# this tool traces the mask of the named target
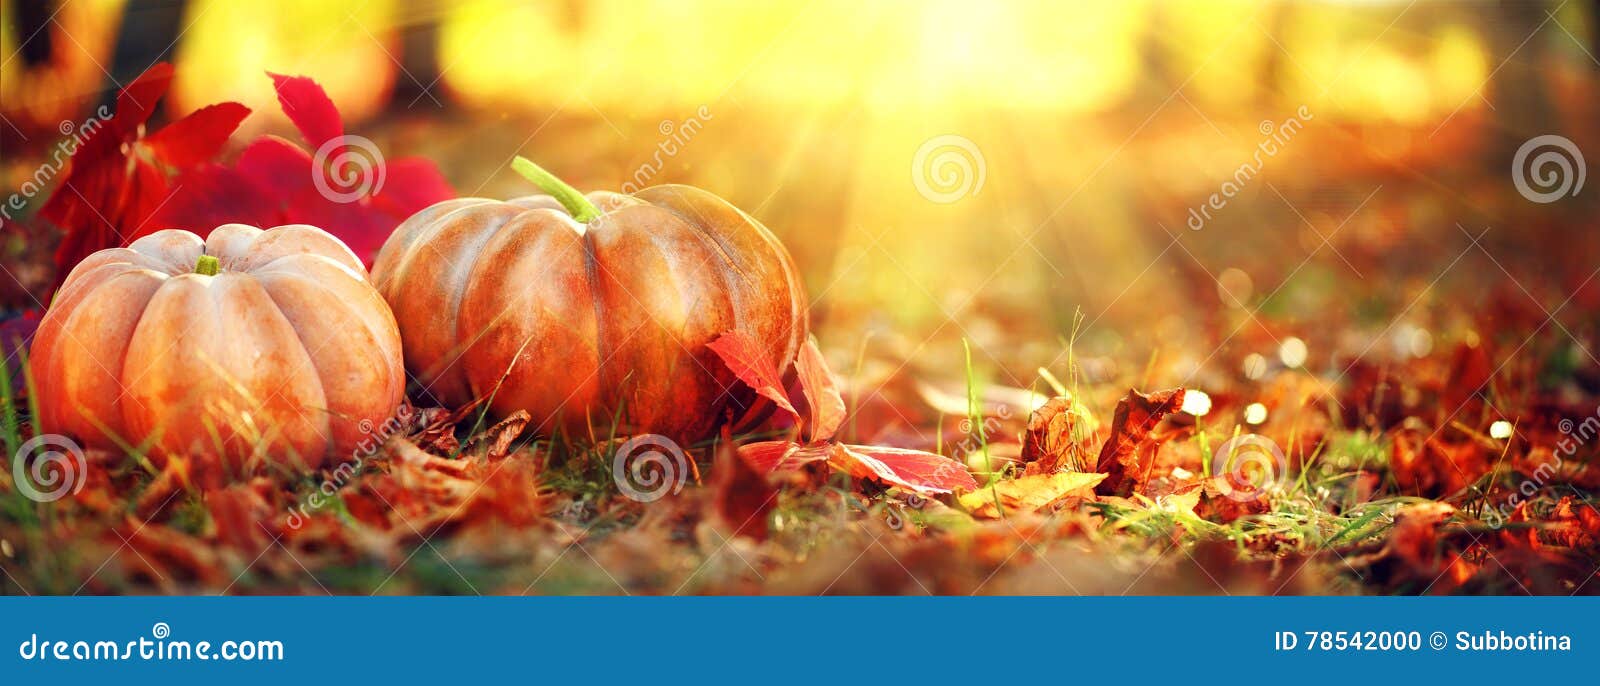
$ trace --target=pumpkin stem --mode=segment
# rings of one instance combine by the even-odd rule
[[[220,261],[216,257],[209,255],[201,255],[198,259],[195,268],[195,273],[208,276],[214,276],[218,274],[220,270]]]
[[[553,197],[581,224],[586,224],[598,218],[601,213],[598,208],[574,188],[526,158],[519,156],[514,159],[512,166],[515,171]]]

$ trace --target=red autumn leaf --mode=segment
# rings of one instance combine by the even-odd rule
[[[288,76],[269,72],[282,109],[301,133],[314,152],[327,143],[344,135],[342,118],[335,105],[320,85],[310,78],[303,76]]]
[[[236,163],[238,170],[269,193],[272,198],[284,198],[314,187],[314,181],[310,173],[312,158],[306,151],[294,143],[278,136],[264,135],[249,143],[241,153]],[[283,203],[279,200],[280,210]]]
[[[1098,494],[1127,496],[1132,493],[1135,485],[1142,482],[1144,469],[1150,465],[1155,449],[1162,442],[1151,435],[1161,419],[1181,407],[1186,390],[1178,388],[1146,394],[1132,390],[1116,405],[1110,433],[1098,456],[1096,471],[1109,475],[1097,488]]]
[[[227,223],[240,223],[261,226],[280,225],[281,210],[257,184],[237,168],[213,163],[189,170],[174,178],[174,197],[156,212],[153,223],[166,227],[183,227],[203,235],[210,229]]]
[[[804,448],[798,444],[790,441],[766,441],[747,444],[739,447],[738,452],[741,459],[759,473],[768,474],[776,472],[797,470],[806,464],[827,460],[827,449]]]
[[[1440,433],[1413,426],[1403,426],[1392,432],[1389,469],[1401,494],[1441,498],[1460,492],[1475,483],[1493,468],[1494,459],[1477,440],[1449,441]]]
[[[831,464],[857,478],[872,478],[924,494],[948,493],[958,489],[969,491],[976,490],[977,482],[963,465],[953,459],[927,452],[909,449],[873,446],[833,444],[829,459]]]
[[[767,398],[799,420],[801,416],[784,393],[781,377],[776,368],[766,356],[761,347],[745,333],[729,330],[707,345],[740,380],[760,395]]]
[[[410,212],[393,215],[375,210],[371,205],[365,202],[338,203],[329,201],[314,189],[286,198],[287,205],[282,223],[302,223],[322,227],[339,227],[330,230],[344,241],[354,253],[369,265],[394,229]]]
[[[1470,406],[1476,400],[1480,400],[1488,390],[1497,366],[1491,362],[1485,346],[1460,343],[1454,352],[1447,377],[1450,381],[1445,386],[1440,398],[1441,406],[1450,412],[1469,416],[1477,410]]]
[[[439,201],[455,197],[455,193],[432,162],[415,157],[388,161],[369,142],[343,136],[344,127],[336,107],[320,86],[308,77],[271,74],[280,104],[313,152],[281,137],[265,135],[247,145],[232,168],[207,168],[178,183],[172,198],[159,212],[156,220],[163,225],[191,227],[202,233],[220,223],[238,222],[264,226],[301,223],[323,227],[344,241],[368,265],[396,226],[411,215]]]
[[[837,386],[837,381],[828,366],[814,338],[810,338],[802,348],[796,362],[797,374],[811,414],[808,429],[811,440],[816,441],[829,440],[834,436],[846,417],[846,408]]]
[[[173,75],[173,68],[170,63],[160,62],[152,66],[120,91],[116,100],[116,111],[113,115],[113,122],[120,133],[131,136],[136,135],[138,126],[145,124],[154,113],[156,105],[169,89]]]
[[[385,184],[371,196],[372,203],[392,216],[404,218],[443,199],[455,197],[455,191],[448,183],[431,160],[411,157],[387,161],[385,165]]]
[[[80,260],[98,250],[125,245],[138,237],[166,227],[155,214],[173,198],[171,178],[183,174],[214,157],[250,110],[236,103],[225,103],[200,110],[143,139],[140,132],[171,84],[172,66],[159,62],[118,93],[116,110],[107,121],[89,120],[78,130],[81,138],[70,159],[68,169],[38,215],[64,233],[55,257],[57,286]]]
[[[52,291],[81,259],[98,250],[122,245],[122,238],[115,219],[124,214],[123,207],[127,204],[125,191],[132,173],[129,160],[121,148],[132,138],[124,138],[115,130],[115,122],[90,133],[71,158],[69,169],[40,211],[39,217],[59,228],[64,234],[55,256],[56,278]],[[132,165],[145,165],[149,163],[134,159]]]
[[[757,472],[763,474],[797,469],[809,463],[826,460],[830,465],[855,477],[871,479],[924,494],[947,493],[957,489],[972,490],[978,488],[975,479],[959,462],[937,454],[908,449],[835,443],[832,439],[847,413],[835,379],[814,340],[809,340],[802,349],[796,363],[797,373],[811,413],[809,433],[812,442],[804,446],[790,441],[771,441],[748,444],[739,449],[739,456]],[[800,420],[800,416],[784,393],[778,372],[749,337],[739,332],[727,332],[708,345],[740,380]]]
[[[232,102],[225,102],[202,108],[146,137],[145,143],[155,156],[167,164],[176,167],[188,167],[208,162],[216,157],[240,123],[249,115],[250,109],[241,104]]]

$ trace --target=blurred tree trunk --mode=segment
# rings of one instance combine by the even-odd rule
[[[185,10],[184,0],[131,0],[126,7],[115,47],[110,72],[116,83],[109,85],[101,99],[104,104],[113,104],[121,85],[128,84],[158,61],[170,61],[182,33]]]
[[[437,47],[439,32],[434,3],[427,0],[407,0],[401,4],[400,28],[401,48],[399,59],[403,70],[397,79],[388,109],[407,109],[414,103],[419,107],[436,108],[435,102],[443,102]]]
[[[1494,161],[1508,164],[1517,149],[1530,137],[1551,132],[1554,120],[1553,105],[1540,70],[1550,57],[1544,32],[1558,29],[1546,24],[1546,12],[1552,8],[1548,3],[1533,3],[1502,0],[1495,8],[1488,23],[1492,65],[1500,66],[1480,92],[1493,108],[1499,138],[1489,147]]]
[[[24,41],[19,48],[19,54],[25,63],[30,66],[40,64],[48,60],[51,54],[53,36],[51,31],[43,30],[51,18],[54,3],[39,1],[23,1],[16,6],[14,31],[13,35]]]

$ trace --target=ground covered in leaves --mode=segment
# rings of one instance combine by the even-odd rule
[[[1600,484],[1592,443],[1598,426],[1592,393],[1508,395],[1491,387],[1539,369],[1494,370],[1504,355],[1483,341],[1469,341],[1404,369],[1357,365],[1337,386],[1275,360],[1260,377],[1259,407],[1229,389],[1128,391],[1133,379],[1094,381],[1080,370],[1063,381],[1045,370],[1035,389],[920,379],[870,354],[837,382],[840,398],[857,400],[834,419],[838,432],[951,456],[972,468],[978,488],[946,494],[898,485],[843,467],[819,448],[814,429],[798,432],[780,417],[767,435],[730,437],[689,449],[694,464],[642,499],[614,459],[624,438],[583,441],[532,436],[525,415],[494,422],[476,409],[409,408],[356,460],[312,479],[261,478],[230,486],[206,463],[176,461],[159,470],[93,451],[84,488],[54,503],[35,503],[0,476],[0,566],[6,593],[44,593],[924,594],[1600,593],[1600,518],[1589,496]],[[783,465],[761,460],[749,447],[803,435]],[[1429,422],[1440,407],[1460,408]]]

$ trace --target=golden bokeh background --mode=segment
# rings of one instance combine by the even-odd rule
[[[1198,369],[1220,345],[1236,357],[1291,333],[1309,342],[1314,360],[1403,331],[1467,336],[1484,304],[1504,295],[1482,275],[1506,271],[1531,300],[1548,308],[1577,291],[1578,306],[1596,304],[1580,281],[1593,259],[1593,191],[1550,206],[1525,202],[1513,189],[1508,164],[1521,141],[1555,132],[1597,152],[1593,2],[1072,2],[621,0],[408,2],[393,0],[244,2],[197,0],[167,7],[162,30],[144,34],[149,5],[108,0],[43,3],[53,40],[49,59],[7,59],[0,71],[0,111],[8,120],[4,174],[18,182],[56,122],[78,116],[143,68],[121,57],[118,40],[171,58],[179,70],[168,117],[222,100],[240,100],[256,111],[236,138],[288,130],[263,71],[310,75],[326,86],[353,131],[377,140],[388,154],[431,156],[461,194],[510,195],[527,191],[506,165],[515,153],[532,157],[580,187],[617,188],[629,183],[691,183],[721,194],[768,224],[795,252],[817,306],[818,332],[835,350],[880,343],[903,357],[940,365],[959,357],[963,337],[1015,378],[1059,360],[1075,318],[1082,316],[1085,352],[1128,363],[1156,352],[1192,357]],[[1307,114],[1236,189],[1240,192],[1198,231],[1189,219],[1282,125]],[[17,54],[19,2],[4,0],[0,49]],[[933,198],[920,184],[954,183],[954,196]]]

